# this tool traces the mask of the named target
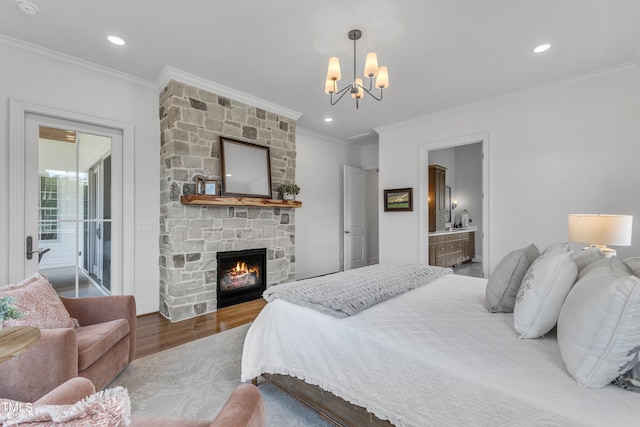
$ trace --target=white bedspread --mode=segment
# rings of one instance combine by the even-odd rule
[[[611,386],[601,389],[580,388],[565,370],[554,333],[540,339],[520,340],[513,328],[513,314],[489,313],[483,306],[486,280],[453,275],[446,275],[427,285],[376,305],[356,315],[342,319],[336,319],[313,310],[280,300],[269,303],[254,322],[247,335],[242,358],[242,380],[247,381],[264,373],[287,374],[319,386],[400,426],[578,426],[638,425],[640,421],[640,395]]]

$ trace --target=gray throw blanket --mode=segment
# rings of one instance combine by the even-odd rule
[[[276,285],[269,288],[263,293],[263,297],[270,302],[276,299],[281,299],[299,305],[311,308],[337,318],[342,318],[353,315],[371,306],[433,281],[443,275],[452,273],[452,269],[432,266],[413,264],[378,264],[333,274]]]

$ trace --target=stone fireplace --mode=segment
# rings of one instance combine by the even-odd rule
[[[295,209],[286,207],[211,206],[183,205],[180,200],[181,196],[196,193],[196,178],[216,179],[220,184],[219,138],[222,136],[270,147],[272,191],[274,195],[281,183],[295,183],[295,120],[171,79],[160,95],[161,147],[160,260],[160,312],[172,321],[178,321],[216,310],[219,306],[217,284],[219,274],[217,260],[218,253],[222,252],[264,248],[266,255],[266,286],[293,280],[295,276]]]
[[[266,287],[266,279],[267,275],[266,262],[266,248],[248,250],[217,252],[217,307],[220,308],[260,298]]]

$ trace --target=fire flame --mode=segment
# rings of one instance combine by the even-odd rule
[[[254,266],[250,267],[248,267],[246,263],[243,261],[238,261],[236,265],[232,270],[231,272],[232,276],[236,277],[240,277],[245,275],[254,273],[256,274],[256,278],[258,278],[258,274],[259,272],[258,268]]]

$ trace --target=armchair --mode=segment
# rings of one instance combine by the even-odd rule
[[[79,376],[89,379],[97,389],[102,389],[133,360],[135,353],[136,331],[136,309],[134,296],[103,296],[105,297],[69,298],[60,299],[71,316],[79,321],[81,328],[41,329],[41,339],[34,347],[15,358],[0,365],[0,397],[25,402],[34,402],[69,379]]]
[[[211,421],[180,419],[181,418],[137,415],[132,415],[130,427],[143,427],[147,426],[162,427],[261,427],[265,426],[264,403],[262,397],[257,387],[248,383],[239,385],[232,393],[215,419]],[[96,392],[92,382],[84,378],[78,377],[67,381],[35,402],[34,406],[39,404],[58,405],[71,405]],[[0,399],[0,421],[2,417],[3,402],[7,402],[6,408],[22,408],[17,402]]]

